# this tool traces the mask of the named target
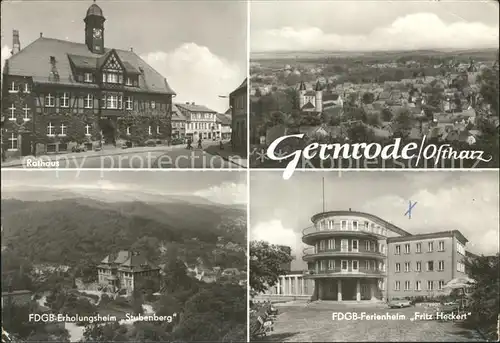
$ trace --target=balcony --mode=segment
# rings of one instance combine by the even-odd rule
[[[384,254],[379,252],[359,250],[357,251],[345,251],[329,249],[326,249],[315,251],[314,247],[309,247],[303,250],[303,260],[307,262],[312,261],[319,259],[330,259],[334,257],[362,258],[370,259],[384,260],[387,256]]]
[[[351,229],[347,230],[343,230],[336,227],[333,229],[322,229],[312,226],[307,228],[302,231],[302,242],[309,245],[313,245],[317,240],[322,238],[345,237],[361,237],[370,238],[374,240],[377,240],[385,237],[372,232],[361,230],[353,230]]]
[[[367,270],[363,269],[356,271],[349,270],[349,271],[342,270],[338,267],[331,270],[317,270],[319,271],[310,270],[304,274],[304,278],[308,279],[327,278],[382,278],[386,276],[385,272],[378,270]]]

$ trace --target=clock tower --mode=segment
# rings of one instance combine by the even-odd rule
[[[95,1],[88,9],[86,15],[84,19],[85,25],[85,42],[89,50],[94,53],[99,54],[104,54],[104,25],[105,19],[102,12],[101,8],[96,4],[95,5]]]

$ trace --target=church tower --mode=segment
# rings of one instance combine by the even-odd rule
[[[322,89],[321,84],[318,80],[315,87],[315,108],[316,112],[321,112],[323,111],[322,104],[323,103],[322,98]]]
[[[95,5],[95,1],[88,9],[86,15],[84,19],[85,25],[85,42],[89,50],[94,53],[99,54],[104,54],[104,25],[105,19],[102,11],[100,7],[96,3]]]
[[[304,82],[302,81],[299,86],[299,91],[298,89],[299,97],[299,109],[302,110],[303,106],[304,108],[305,102],[306,86]]]

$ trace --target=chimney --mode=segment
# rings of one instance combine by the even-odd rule
[[[21,49],[19,35],[19,31],[17,30],[13,30],[13,48],[11,52],[13,56],[14,55],[17,54]]]
[[[55,66],[56,60],[54,56],[50,56],[50,62],[53,66],[54,64]]]
[[[133,47],[130,47],[130,51],[133,52]]]
[[[44,37],[43,36],[43,32],[40,32],[40,38]]]

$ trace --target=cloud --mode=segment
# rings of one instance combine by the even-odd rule
[[[482,23],[461,21],[452,23],[446,23],[435,14],[429,13],[418,13],[397,18],[392,24],[386,27],[378,27],[366,35],[343,35],[325,32],[318,27],[311,27],[298,29],[290,27],[257,31],[251,35],[252,51],[303,50],[356,51],[391,50],[404,50],[462,48],[485,48],[498,47],[499,35],[499,26],[488,26]]]
[[[225,112],[229,107],[229,100],[225,98],[220,98],[219,95],[226,96],[231,92],[242,82],[246,75],[246,71],[240,69],[237,65],[226,60],[214,54],[206,47],[198,45],[194,43],[185,43],[174,51],[166,53],[161,51],[149,53],[141,57],[159,72],[166,77],[170,85],[177,94],[175,101],[180,102],[194,102],[208,107],[219,112]]]
[[[9,58],[11,55],[11,49],[6,45],[4,45],[1,50],[1,70],[3,75],[3,69],[5,62],[5,60]]]
[[[232,204],[247,204],[247,186],[243,183],[226,182],[219,186],[213,186],[207,189],[196,192],[195,195],[206,198],[211,201],[223,204],[231,205]]]
[[[469,240],[468,249],[476,253],[495,254],[499,251],[499,205],[498,184],[492,185],[490,180],[486,179],[480,182],[470,182],[464,181],[445,188],[427,188],[416,191],[407,200],[395,195],[381,197],[372,200],[363,205],[363,210],[376,214],[383,218],[395,218],[392,223],[414,234],[453,230],[458,230]],[[404,214],[407,208],[409,199],[417,204],[412,210],[412,219],[408,219]],[[400,214],[397,214],[396,209],[400,209]]]

